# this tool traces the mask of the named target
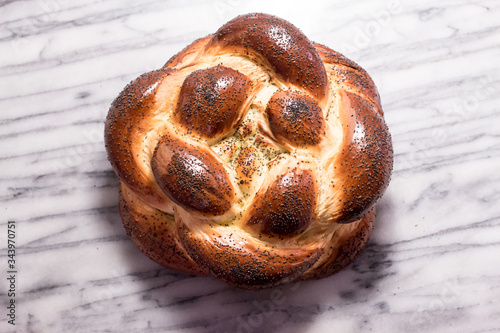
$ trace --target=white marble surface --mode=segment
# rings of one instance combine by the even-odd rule
[[[391,1],[242,1],[236,0],[200,1],[77,1],[55,0],[13,1],[0,1],[0,260],[1,332],[426,332],[500,332],[500,23],[500,3],[496,1]],[[193,277],[162,268],[140,253],[126,235],[117,209],[117,180],[106,158],[103,142],[103,123],[110,103],[127,83],[140,74],[159,67],[192,40],[207,35],[234,16],[255,11],[278,15],[297,25],[309,38],[342,52],[367,70],[378,86],[394,142],[395,166],[391,185],[379,205],[376,227],[367,249],[355,263],[339,274],[325,280],[299,283],[267,291],[252,292],[237,290],[211,278]],[[16,220],[16,327],[7,324],[7,220]]]

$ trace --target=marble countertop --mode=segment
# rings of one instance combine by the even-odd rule
[[[1,332],[408,332],[500,332],[500,22],[499,1],[400,1],[396,0],[328,1],[252,1],[230,0],[204,1],[77,1],[55,0],[17,1],[0,1],[0,222]],[[354,264],[335,276],[320,281],[302,282],[259,292],[241,291],[210,278],[189,276],[160,267],[141,253],[125,234],[117,207],[118,181],[106,157],[103,140],[104,120],[111,102],[126,84],[142,73],[161,67],[169,58],[193,40],[211,33],[234,16],[250,12],[265,12],[285,18],[301,29],[310,39],[340,51],[366,69],[377,83],[394,144],[395,162],[392,182],[379,205],[375,230],[367,248]],[[9,297],[8,236],[9,221],[15,221],[15,297]],[[15,299],[15,326],[9,325],[9,301]]]

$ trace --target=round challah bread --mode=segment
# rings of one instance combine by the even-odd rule
[[[214,276],[232,285],[249,289],[271,287],[295,280],[319,279],[337,272],[352,262],[365,246],[372,230],[375,214],[375,204],[387,187],[392,169],[393,157],[391,138],[385,123],[377,89],[368,74],[356,64],[335,51],[310,41],[302,32],[285,20],[265,14],[247,14],[229,21],[214,34],[197,40],[169,60],[163,68],[142,75],[128,85],[112,103],[105,126],[105,141],[110,161],[120,180],[120,212],[127,232],[142,251],[161,265],[187,273]]]

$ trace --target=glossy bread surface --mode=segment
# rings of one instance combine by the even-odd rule
[[[151,258],[164,266],[194,274],[211,275],[237,287],[255,289],[277,286],[294,280],[323,278],[337,272],[352,262],[365,246],[373,227],[376,203],[384,193],[391,175],[393,155],[390,133],[385,123],[377,89],[368,74],[359,66],[333,50],[313,42],[289,22],[267,14],[248,14],[231,20],[212,35],[197,40],[167,62],[163,68],[144,74],[129,84],[113,102],[106,121],[105,140],[110,161],[120,180],[120,209],[126,230],[138,247]]]

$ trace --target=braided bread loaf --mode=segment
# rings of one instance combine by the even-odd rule
[[[356,64],[329,48],[312,42],[298,29],[284,20],[266,14],[249,14],[232,19],[214,34],[197,40],[167,62],[163,68],[142,75],[128,85],[113,102],[106,121],[105,138],[109,159],[120,180],[120,212],[127,232],[142,251],[161,265],[192,274],[211,275],[241,288],[254,289],[276,286],[294,280],[319,279],[337,272],[352,262],[365,246],[371,232],[375,215],[375,204],[387,187],[392,169],[393,154],[390,134],[385,123],[377,89],[368,74]]]

